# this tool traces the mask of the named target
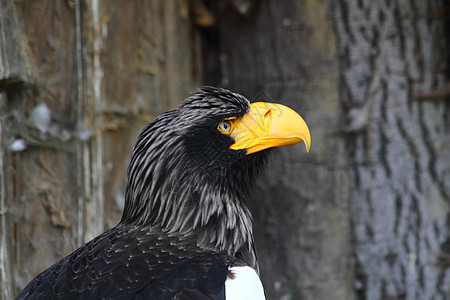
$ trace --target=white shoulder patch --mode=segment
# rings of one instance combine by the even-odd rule
[[[234,279],[228,277],[225,283],[226,299],[229,300],[265,300],[264,290],[261,282],[256,272],[253,268],[246,266],[242,266],[238,267],[232,267],[228,269],[235,274]]]

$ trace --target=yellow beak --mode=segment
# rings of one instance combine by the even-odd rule
[[[274,147],[292,145],[304,141],[308,153],[311,145],[311,138],[309,130],[305,122],[300,115],[288,107],[278,104],[261,102],[251,103],[251,108],[249,112],[242,117],[232,121],[232,130],[229,136],[234,139],[235,143],[229,149],[236,150],[247,149],[247,155],[269,148]]]

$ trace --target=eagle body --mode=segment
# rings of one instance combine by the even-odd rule
[[[270,148],[309,140],[303,136],[283,138],[276,136],[276,141],[254,141],[255,130],[247,130],[255,115],[265,124],[271,116],[273,108],[264,108],[264,113],[259,112],[261,105],[253,105],[243,96],[224,89],[205,87],[186,99],[178,108],[160,115],[143,129],[134,146],[127,174],[128,179],[123,216],[117,225],[84,245],[40,274],[26,286],[16,299],[223,299],[237,296],[225,290],[230,286],[244,287],[236,283],[238,278],[257,278],[259,270],[253,239],[251,216],[245,204],[250,188],[266,163]],[[285,131],[284,125],[271,120],[275,127]],[[268,136],[272,138],[275,133],[269,132]]]

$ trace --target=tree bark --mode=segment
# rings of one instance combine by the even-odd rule
[[[449,57],[448,37],[445,33],[449,15],[442,15],[448,2],[431,0],[425,1],[362,1],[342,0],[336,2],[333,8],[340,60],[340,97],[351,124],[360,116],[365,114],[365,123],[354,131],[350,125],[347,148],[350,154],[352,177],[352,191],[351,216],[354,254],[356,263],[355,291],[358,299],[450,299],[449,243],[450,195],[450,145],[449,106],[444,97],[431,101],[423,101],[414,96],[420,93],[429,93],[446,87]],[[446,264],[441,258],[447,257]]]
[[[1,284],[0,299],[10,299],[41,271],[117,222],[121,214],[129,153],[140,128],[155,116],[176,106],[194,87],[192,46],[187,1],[61,1],[57,0],[13,1],[0,0],[0,7],[0,131],[1,135],[0,152],[1,187],[0,194],[0,250]],[[51,119],[47,127],[40,131],[33,117],[34,109],[43,102]],[[23,142],[25,149],[10,147],[16,141]]]
[[[445,76],[449,61],[448,42],[445,38],[448,24],[444,1],[342,1],[338,2],[314,1],[243,1],[252,7],[244,13],[238,8],[242,1],[228,1],[229,5],[213,7],[216,17],[217,27],[203,29],[204,56],[209,58],[202,71],[207,82],[223,85],[248,95],[287,103],[301,113],[312,129],[313,145],[310,154],[299,156],[299,148],[281,149],[270,165],[267,175],[256,188],[256,196],[250,200],[255,220],[256,242],[260,253],[262,276],[269,299],[443,299],[449,296],[450,288],[448,275],[450,174],[448,105],[445,100],[448,83]],[[340,110],[344,122],[337,121]],[[433,101],[422,101],[432,94]]]

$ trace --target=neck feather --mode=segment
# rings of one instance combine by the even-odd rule
[[[169,132],[160,132],[158,136],[152,135],[150,127],[142,132],[134,149],[128,171],[128,183],[124,211],[120,223],[125,224],[143,226],[156,226],[160,227],[169,234],[191,237],[202,248],[227,252],[240,259],[246,264],[258,269],[253,243],[252,222],[251,214],[245,205],[248,188],[253,180],[254,173],[261,169],[241,165],[237,165],[230,168],[215,168],[211,166],[206,167],[188,155],[189,151],[182,151],[183,143],[177,135],[173,135]],[[252,163],[262,161],[255,159]]]

